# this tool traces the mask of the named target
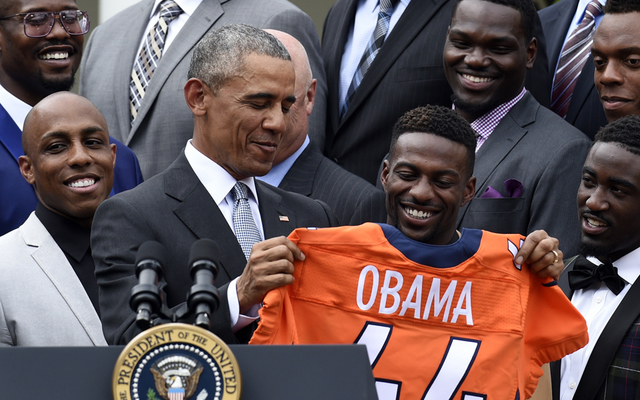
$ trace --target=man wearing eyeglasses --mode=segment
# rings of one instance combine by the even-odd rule
[[[89,28],[89,17],[85,11],[80,11],[74,0],[1,0],[0,5],[0,182],[0,235],[10,231],[21,225],[36,207],[37,201],[34,190],[21,176],[18,166],[18,158],[23,154],[21,138],[24,119],[33,106],[49,94],[70,89],[81,60],[84,37]],[[117,145],[118,153],[112,194],[132,188],[143,180],[137,159],[130,149],[111,138],[112,143]]]

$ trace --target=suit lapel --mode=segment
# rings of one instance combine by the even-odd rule
[[[327,69],[327,82],[335,82],[334,87],[328,88],[329,97],[328,100],[329,104],[328,109],[336,112],[329,112],[331,128],[330,132],[336,133],[340,122],[339,117],[339,89],[341,62],[345,44],[346,44],[355,17],[358,1],[356,0],[348,0],[346,1],[338,1],[332,13],[339,15],[346,15],[342,17],[338,17],[340,25],[337,27],[338,37],[337,42],[327,45],[332,52],[329,59],[334,61]]]
[[[307,196],[311,195],[313,187],[314,180],[309,178],[315,175],[324,156],[311,142],[304,151],[300,155],[291,167],[280,184],[279,187],[284,190],[291,191]]]
[[[342,122],[346,121],[369,96],[386,74],[391,67],[406,48],[420,32],[433,16],[448,0],[424,0],[420,1],[411,1],[396,24],[399,29],[393,29],[386,40],[364,77],[360,85],[354,95]]]
[[[548,30],[553,30],[557,33],[554,35],[549,35],[549,37],[554,37],[556,40],[552,43],[547,42],[549,58],[549,70],[551,74],[555,74],[556,65],[568,30],[578,5],[578,1],[572,1],[568,2],[564,1],[559,7],[554,17],[550,18],[545,25],[545,33]]]
[[[637,306],[640,302],[640,282],[636,280],[612,316],[602,332],[590,356],[575,394],[574,399],[589,399],[593,398],[601,386],[604,380],[610,365],[614,357],[628,330],[640,314],[640,307]]]
[[[120,30],[118,36],[113,38],[114,42],[119,43],[118,56],[122,58],[117,65],[115,75],[128,78],[116,83],[118,87],[114,91],[116,105],[117,121],[119,121],[119,129],[122,134],[120,139],[124,143],[128,145],[131,137],[131,132],[132,128],[130,123],[131,119],[130,104],[130,82],[132,70],[134,62],[138,55],[138,48],[143,37],[146,33],[145,30],[154,0],[143,1],[133,6],[134,8],[131,13],[126,16],[127,20],[123,22],[122,26],[129,26],[132,28]],[[100,49],[94,49],[91,51],[104,51]]]
[[[165,174],[165,193],[181,202],[172,211],[194,235],[200,238],[209,238],[216,241],[221,251],[221,260],[222,267],[230,278],[238,276],[242,273],[246,260],[239,244],[231,228],[206,189],[198,179],[182,152],[171,168],[170,173]]]
[[[256,184],[259,200],[259,206],[265,238],[271,238],[279,236],[287,236],[297,227],[294,210],[288,210],[282,204],[282,197],[275,191],[273,187],[256,179]]]
[[[480,197],[482,188],[493,172],[524,136],[528,131],[526,126],[535,122],[535,116],[539,107],[540,107],[528,91],[523,98],[510,110],[496,127],[489,137],[476,154],[476,161],[474,171],[474,175],[476,178],[476,192],[474,197]],[[461,209],[458,217],[458,221],[462,220],[468,209],[470,203]]]
[[[569,108],[565,120],[572,124],[576,122],[577,115],[584,103],[588,100],[591,90],[595,87],[594,78],[595,67],[593,61],[593,56],[590,54],[579,76],[571,98]]]
[[[171,45],[163,55],[157,68],[150,82],[138,113],[127,139],[127,144],[131,141],[133,136],[138,128],[142,123],[153,104],[157,96],[172,72],[198,42],[208,31],[213,24],[223,15],[224,11],[219,0],[208,0],[201,3],[187,21],[174,40],[175,46]],[[187,80],[185,75],[184,82]]]
[[[84,288],[64,254],[46,229],[35,215],[32,214],[21,228],[27,246],[37,248],[30,254],[42,271],[50,280],[84,329],[94,345],[104,345],[105,343],[99,318]]]
[[[0,128],[0,144],[2,144],[13,157],[18,165],[18,158],[23,155],[22,140],[22,132],[4,108],[0,104]]]

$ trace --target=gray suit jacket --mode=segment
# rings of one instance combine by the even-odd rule
[[[106,345],[99,318],[79,279],[62,251],[36,215],[32,213],[23,225],[0,238],[0,252],[5,258],[0,264],[0,346],[83,346]]]
[[[285,0],[204,0],[179,33],[162,58],[151,80],[134,125],[130,125],[129,84],[132,69],[154,0],[143,0],[118,14],[96,28],[86,44],[81,66],[80,93],[92,101],[104,115],[111,135],[131,148],[138,157],[143,175],[147,179],[165,169],[174,161],[193,134],[193,116],[186,104],[183,92],[193,48],[207,32],[225,25],[242,22],[262,28],[269,28],[285,31],[299,40],[307,51],[314,76],[318,81],[314,110],[310,117],[310,137],[314,140],[319,136],[324,137],[326,86],[320,53],[320,45],[316,29],[310,17],[292,4]]]
[[[499,233],[519,233],[525,235],[537,229],[543,229],[560,240],[560,247],[564,254],[575,254],[579,239],[580,230],[577,214],[577,190],[580,184],[582,167],[590,146],[590,140],[582,133],[549,110],[541,106],[528,92],[502,120],[477,153],[474,174],[477,178],[475,198],[466,206],[461,209],[458,218],[458,227],[483,229]],[[524,192],[522,197],[508,199],[504,184],[507,179],[516,179],[523,183]],[[488,186],[498,190],[505,198],[480,198]]]
[[[327,203],[336,216],[340,225],[357,225],[367,222],[387,222],[384,193],[361,178],[345,170],[327,158],[323,156],[319,149],[311,143],[300,155],[291,167],[278,187],[282,189],[298,193],[317,200]]]
[[[352,98],[347,112],[341,120],[339,116],[339,86],[342,57],[355,17],[358,0],[338,0],[330,10],[324,24],[322,50],[328,85],[326,138],[323,153],[347,170],[376,185],[379,178],[378,168],[389,148],[393,125],[406,111],[429,104],[451,107],[452,92],[445,76],[442,56],[447,32],[455,0],[419,0],[411,1],[384,43]],[[528,71],[526,85],[543,104],[548,103],[549,94],[546,80],[548,75],[544,41],[537,18],[534,32],[538,40],[538,54],[533,69]]]
[[[190,248],[195,241],[202,238],[215,240],[222,251],[220,269],[216,284],[220,288],[221,304],[217,312],[213,314],[211,330],[228,343],[248,341],[252,329],[244,329],[237,336],[232,333],[226,294],[227,284],[242,273],[246,264],[246,259],[232,230],[210,195],[194,173],[185,156],[182,152],[174,163],[165,171],[135,188],[103,202],[97,210],[92,227],[91,241],[100,296],[100,308],[105,335],[109,344],[124,344],[141,331],[134,325],[135,313],[128,307],[132,287],[137,284],[134,261],[139,246],[146,241],[153,240],[160,242],[168,249],[168,255],[161,284],[169,307],[175,307],[183,303],[192,284],[188,269]],[[336,225],[335,218],[326,205],[297,194],[288,192],[257,181],[259,205],[265,237],[286,236],[297,227],[314,226],[323,227]]]
[[[594,82],[594,68],[593,57],[589,56],[577,81],[565,120],[579,129],[592,139],[600,128],[608,123]],[[576,12],[578,0],[563,0],[543,9],[539,13],[547,43],[547,47],[549,66],[549,76],[548,83],[551,90],[556,67],[569,26]]]

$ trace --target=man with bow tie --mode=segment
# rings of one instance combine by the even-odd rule
[[[586,319],[589,331],[589,342],[586,347],[568,356],[552,367],[554,382],[554,399],[636,399],[640,394],[640,354],[637,350],[640,346],[640,284],[636,282],[640,272],[640,117],[630,115],[603,127],[596,136],[582,170],[582,180],[577,194],[578,212],[581,224],[581,242],[578,256],[569,259],[566,270],[558,282]]]

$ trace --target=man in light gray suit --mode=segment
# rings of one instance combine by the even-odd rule
[[[148,178],[166,169],[180,153],[193,131],[193,117],[183,97],[183,88],[187,80],[187,71],[194,46],[206,33],[216,28],[233,23],[245,23],[261,28],[271,28],[288,32],[302,43],[309,54],[314,75],[318,80],[316,107],[311,118],[311,139],[324,138],[326,86],[317,31],[310,17],[286,0],[209,0],[199,2],[174,0],[184,11],[168,24],[165,48],[150,81],[133,122],[130,107],[130,84],[134,62],[138,56],[143,39],[158,16],[161,4],[159,0],[143,0],[118,14],[95,29],[87,43],[81,66],[80,93],[92,101],[105,116],[111,134],[129,146],[138,156],[144,177]]]
[[[25,155],[19,157],[20,171],[27,182],[34,186],[39,203],[23,225],[0,238],[0,253],[5,259],[0,264],[0,346],[81,346],[106,345],[97,311],[98,292],[89,242],[93,216],[99,204],[108,197],[112,187],[116,150],[116,144],[110,144],[105,120],[96,108],[86,99],[70,92],[59,92],[45,98],[34,107],[26,118],[22,140]]]

